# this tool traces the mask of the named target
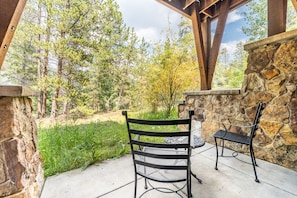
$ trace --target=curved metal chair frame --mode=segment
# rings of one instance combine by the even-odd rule
[[[191,164],[190,160],[191,152],[190,138],[191,132],[191,119],[194,112],[192,111],[189,112],[189,118],[185,119],[169,120],[148,120],[129,118],[125,110],[121,113],[126,117],[126,121],[128,132],[134,167],[135,177],[134,198],[137,196],[137,176],[142,176],[145,180],[145,188],[146,190],[140,197],[152,190],[157,190],[166,193],[176,193],[182,198],[181,190],[187,187],[187,197],[191,197]],[[164,183],[170,183],[185,182],[184,185],[176,190],[162,187],[154,187],[149,181]],[[183,142],[171,144],[164,142],[164,139],[170,137],[187,137],[188,142]],[[164,131],[155,130],[165,126],[172,126],[174,130],[171,128]],[[182,125],[182,131],[178,126]],[[148,183],[151,188],[148,190]]]
[[[218,148],[217,139],[221,139],[222,141],[222,149],[221,156],[223,156],[224,146],[224,140],[240,144],[249,146],[249,149],[255,177],[255,181],[259,183],[260,182],[257,175],[256,168],[254,167],[258,166],[256,162],[256,158],[255,158],[253,146],[253,138],[255,137],[258,126],[262,112],[265,106],[263,103],[259,103],[257,107],[256,112],[253,123],[251,126],[243,126],[228,124],[230,126],[228,130],[226,126],[225,127],[226,124],[222,123],[224,127],[224,130],[218,130],[214,135],[215,144],[216,148],[216,160],[215,169],[218,170],[217,166],[218,164]],[[248,135],[239,134],[229,131],[232,126],[243,128],[250,128],[250,134]]]

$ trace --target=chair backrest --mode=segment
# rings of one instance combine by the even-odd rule
[[[160,177],[160,170],[167,172],[165,173],[176,171],[189,171],[190,159],[190,152],[191,118],[193,114],[193,110],[189,112],[189,118],[185,119],[167,120],[149,120],[130,118],[125,110],[121,113],[125,115],[129,138],[135,170],[135,173],[152,180],[164,182],[171,182],[186,181],[187,177],[183,176],[165,176]],[[182,138],[187,137],[188,142],[184,142],[172,144],[165,143],[164,140],[168,137],[178,137]],[[178,126],[182,125],[182,127]]]
[[[257,129],[258,129],[258,126],[260,119],[261,116],[264,108],[265,108],[265,104],[261,102],[259,103],[258,104],[256,110],[256,112],[253,123],[250,136],[252,140],[255,137]]]

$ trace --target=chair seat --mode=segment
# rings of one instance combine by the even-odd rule
[[[218,164],[218,158],[219,156],[217,139],[221,139],[222,150],[221,155],[223,158],[224,144],[224,140],[244,145],[248,145],[249,147],[250,154],[254,172],[255,176],[255,181],[259,183],[259,180],[256,172],[256,168],[255,168],[257,165],[255,156],[252,143],[252,138],[254,138],[257,130],[258,128],[259,121],[262,114],[262,112],[266,105],[264,103],[260,102],[259,102],[256,108],[256,111],[253,123],[250,127],[249,125],[250,130],[250,134],[248,135],[244,135],[227,131],[227,130],[224,124],[224,126],[225,130],[218,130],[214,135],[215,144],[216,148],[216,160],[215,169],[218,170],[217,166]],[[246,126],[236,126],[242,128]]]
[[[244,135],[231,132],[227,132],[224,130],[219,130],[214,134],[214,138],[224,139],[225,140],[234,142],[243,144],[248,145],[250,144],[251,138],[248,136]]]
[[[188,170],[175,170],[161,169],[149,167],[137,164],[136,169],[137,169],[137,173],[143,176],[152,180],[164,182],[182,181],[186,181],[186,171]],[[177,166],[187,166],[187,159],[158,159],[154,158],[135,155],[135,159],[144,162],[148,163],[157,164],[161,166],[170,166],[172,165]],[[144,147],[143,150],[147,153],[162,155],[187,155],[187,151],[183,149],[164,149],[156,148]]]

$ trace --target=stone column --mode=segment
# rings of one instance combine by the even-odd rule
[[[247,62],[248,63],[241,89],[227,90],[207,90],[201,91],[185,92],[185,103],[179,105],[179,117],[185,117],[188,110],[191,109],[195,110],[195,115],[201,118],[205,117],[202,126],[202,136],[204,140],[210,143],[214,143],[213,134],[222,126],[218,123],[224,122],[228,118],[245,121],[248,125],[252,123],[255,112],[255,107],[260,101],[266,104],[266,106],[261,117],[259,126],[253,144],[256,157],[297,171],[297,71],[297,30],[293,30],[288,32],[283,33],[252,43],[245,45],[245,49],[249,54]],[[248,152],[248,148],[226,141],[225,146],[239,152]],[[249,134],[249,131],[234,127],[233,132]]]
[[[0,86],[0,164],[0,197],[21,198],[34,198],[39,196],[43,182],[43,170],[40,155],[37,149],[37,129],[35,120],[32,114],[32,107],[31,100],[28,96],[32,95],[32,91],[24,87],[18,86]]]

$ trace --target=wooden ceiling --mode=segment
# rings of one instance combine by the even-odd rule
[[[222,0],[157,0],[157,1],[174,10],[186,17],[191,18],[192,12],[192,6],[195,2],[199,4],[199,11],[200,17],[202,21],[206,19],[206,18],[210,18],[212,20],[218,17],[218,16],[220,12],[220,7],[222,6],[223,2]],[[245,4],[251,0],[231,0],[230,2],[229,11],[233,10]]]

